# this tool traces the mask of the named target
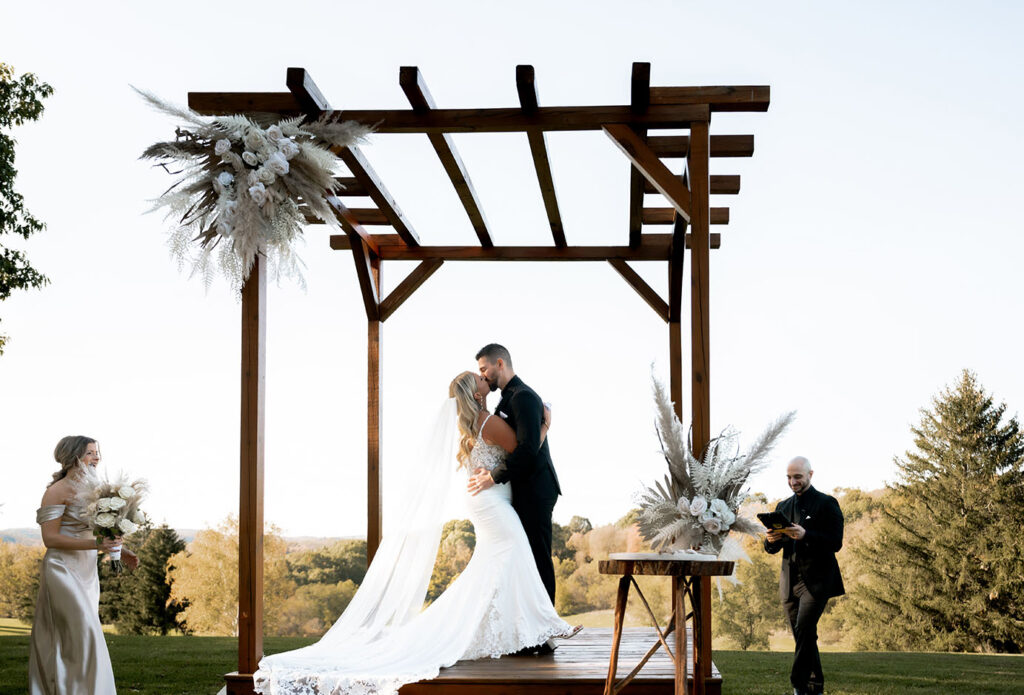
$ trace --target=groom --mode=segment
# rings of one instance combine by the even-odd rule
[[[512,505],[520,518],[531,548],[540,577],[553,604],[555,597],[555,575],[551,556],[552,534],[552,510],[561,492],[546,439],[541,443],[541,430],[544,406],[540,397],[515,374],[509,351],[500,344],[488,344],[476,354],[480,372],[493,391],[499,388],[503,391],[494,413],[503,419],[516,432],[517,446],[502,463],[489,472],[484,469],[477,469],[469,482],[469,490],[473,495],[498,483],[511,482]]]

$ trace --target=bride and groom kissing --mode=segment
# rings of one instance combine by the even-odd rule
[[[457,661],[516,654],[546,654],[554,650],[553,637],[569,638],[582,628],[569,626],[554,610],[555,579],[551,553],[553,508],[561,491],[549,451],[550,408],[515,373],[508,349],[491,343],[477,353],[478,372],[463,371],[449,385],[449,395],[420,459],[415,462],[414,494],[402,504],[400,524],[387,528],[373,562],[349,606],[319,642],[301,649],[263,658],[255,675],[256,691],[276,695],[323,693],[395,694],[402,685],[432,678]],[[422,608],[445,518],[444,492],[456,471],[467,477],[463,499],[476,534],[476,544],[469,565],[431,605]],[[486,409],[487,394],[501,388],[501,397],[493,413]]]

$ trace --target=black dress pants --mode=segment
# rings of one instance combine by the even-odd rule
[[[824,681],[817,642],[817,623],[825,608],[828,599],[820,600],[814,598],[796,572],[796,567],[791,567],[791,576],[796,582],[791,585],[790,596],[783,604],[787,614],[795,640],[795,655],[791,673],[791,684],[798,691],[809,693],[822,693]]]
[[[513,505],[521,521],[529,543],[542,582],[553,605],[555,601],[555,577],[551,553],[552,539],[552,514],[556,499],[547,500],[528,500],[521,506]]]

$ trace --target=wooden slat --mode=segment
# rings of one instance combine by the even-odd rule
[[[335,177],[335,181],[339,184],[340,188],[338,190],[337,195],[343,197],[365,197],[369,195],[368,191],[363,186],[355,177]]]
[[[573,246],[560,249],[552,246],[502,246],[485,249],[477,246],[431,246],[407,247],[394,235],[369,235],[377,246],[381,260],[409,260],[480,261],[567,261],[586,262],[620,260],[635,261],[668,260],[671,254],[672,234],[644,234],[640,247],[618,246]],[[351,236],[331,235],[330,240],[331,248],[337,250],[351,250]],[[718,233],[710,235],[711,249],[720,247],[721,237]],[[686,235],[687,248],[690,243],[690,235]]]
[[[254,92],[188,92],[188,107],[203,115],[226,115],[246,113],[270,113],[285,116],[303,115],[302,106],[291,92],[274,93]]]
[[[615,259],[608,262],[619,274],[663,320],[668,321],[669,317],[669,306],[658,294],[626,261]]]
[[[543,130],[528,129],[527,136],[550,228],[556,248],[567,246],[561,219],[546,146],[546,138]],[[536,86],[534,68],[530,65],[517,65],[516,70],[517,90],[522,110],[526,114],[536,114],[539,108],[539,99]]]
[[[316,85],[311,76],[305,69],[297,67],[289,67],[286,73],[286,85],[310,120],[315,120],[325,111],[330,109],[329,103]]]
[[[688,87],[654,87],[650,89],[650,103],[659,105],[708,104],[713,112],[737,112],[742,111],[763,112],[768,110],[770,103],[770,86],[720,86]]]
[[[383,212],[375,208],[349,208],[348,210],[352,220],[356,220],[360,225],[371,226],[391,226]],[[325,224],[325,222],[316,217],[304,206],[300,206],[300,209],[303,213],[307,224]]]
[[[419,239],[412,227],[408,222],[390,194],[359,148],[351,145],[351,147],[336,147],[332,149],[342,160],[356,179],[363,185],[376,205],[384,214],[386,218],[408,245],[413,246],[419,245]]]
[[[609,124],[622,124],[651,128],[688,128],[693,121],[706,121],[710,116],[710,110],[706,105],[653,106],[642,114],[635,113],[629,105],[541,107],[533,114],[525,114],[521,108],[469,109],[436,109],[426,112],[390,110],[349,110],[333,112],[331,117],[337,120],[351,120],[370,125],[376,124],[375,133],[488,132],[513,132],[537,129],[548,131],[565,131],[598,130]]]
[[[629,215],[628,220],[629,246],[635,246],[639,244],[642,231],[641,209],[643,205],[644,185],[650,186],[652,191],[656,190],[635,167],[630,167]],[[650,63],[634,62],[632,66],[631,85],[631,107],[637,112],[644,113],[650,106]],[[640,139],[646,141],[647,137],[647,129],[637,127],[636,132]]]
[[[381,321],[385,321],[433,274],[442,266],[443,260],[427,260],[422,262],[381,302],[380,311]]]
[[[666,225],[673,224],[676,216],[676,212],[674,208],[644,208],[642,211],[642,223],[645,225]],[[714,225],[725,225],[729,223],[730,215],[728,207],[716,207],[710,209],[710,223]]]
[[[738,175],[710,175],[710,193],[714,195],[734,195],[740,193],[740,183],[741,177]],[[657,191],[651,183],[643,179],[643,192],[649,194],[657,193]]]
[[[754,153],[754,135],[712,135],[710,137],[711,145],[710,156],[719,158],[738,157],[751,157]],[[689,136],[660,136],[649,138],[648,144],[652,151],[660,157],[675,158],[683,158],[687,156],[689,145]]]
[[[640,137],[629,126],[619,125],[607,125],[604,129],[611,139],[643,175],[673,206],[683,217],[689,220],[690,192],[679,178],[673,175]]]
[[[429,133],[428,138],[435,150],[469,218],[482,247],[493,247],[493,242],[480,201],[463,162],[450,135],[446,133]],[[414,110],[420,112],[428,111],[437,108],[418,67],[407,66],[400,68],[400,85]]]
[[[238,588],[239,592],[238,617],[238,671],[242,674],[254,674],[263,653],[263,605],[264,457],[266,356],[267,268],[265,256],[259,254],[242,289],[241,326],[241,390]]]
[[[380,256],[380,251],[378,247],[378,240],[381,235],[372,235],[362,227],[361,223],[337,197],[330,196],[326,199],[335,211],[338,220],[347,235],[355,235],[361,238],[375,256]],[[405,242],[398,235],[394,235],[403,246]],[[347,245],[346,250],[351,249],[351,245]]]

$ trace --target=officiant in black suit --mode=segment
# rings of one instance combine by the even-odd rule
[[[481,375],[486,379],[492,391],[501,388],[501,398],[494,412],[516,432],[516,447],[505,460],[490,472],[480,469],[470,479],[469,488],[474,494],[496,483],[511,483],[512,505],[520,518],[532,551],[540,577],[553,604],[555,599],[555,575],[551,556],[552,536],[552,511],[561,491],[551,458],[547,437],[542,442],[541,431],[544,414],[544,405],[538,394],[515,375],[509,351],[499,344],[488,344],[476,354]]]
[[[783,550],[783,558],[780,576],[780,595],[789,620],[796,644],[791,680],[795,695],[815,695],[823,692],[824,682],[817,642],[817,624],[829,599],[846,593],[835,554],[842,548],[844,517],[836,499],[817,490],[811,484],[813,471],[807,458],[796,457],[787,466],[787,481],[794,495],[780,502],[775,508],[793,524],[777,531],[768,531],[764,544],[765,550],[773,554]]]

